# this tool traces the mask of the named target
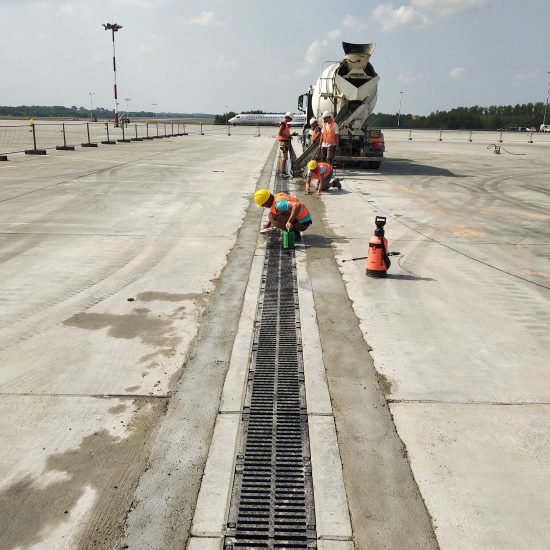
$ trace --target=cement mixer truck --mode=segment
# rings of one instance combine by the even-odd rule
[[[306,125],[304,129],[304,151],[293,163],[294,174],[304,170],[307,162],[317,155],[317,144],[308,145],[307,136],[310,118],[315,117],[322,126],[321,114],[325,111],[331,111],[340,130],[340,144],[336,153],[335,164],[359,164],[364,167],[378,169],[381,164],[385,148],[383,135],[380,130],[369,126],[369,121],[377,100],[377,89],[379,78],[370,62],[370,58],[375,48],[375,44],[355,44],[343,42],[344,58],[336,62],[323,62],[321,74],[316,84],[298,98],[298,109],[306,114]]]

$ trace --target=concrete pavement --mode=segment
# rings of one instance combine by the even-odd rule
[[[150,461],[150,435],[166,411],[170,393],[184,368],[203,311],[208,307],[246,211],[273,142],[269,138],[243,137],[236,145],[229,136],[191,137],[48,155],[39,159],[13,155],[0,173],[0,256],[2,261],[0,351],[0,482],[0,547],[20,548],[35,544],[42,548],[111,548],[119,538],[138,482]],[[201,425],[206,441],[195,464],[198,480],[202,474],[199,460],[207,454],[212,426],[206,414]],[[213,392],[204,395],[203,406],[211,400],[215,412],[220,398]],[[224,362],[215,369],[223,381]],[[242,293],[247,279],[237,278]],[[226,331],[231,342],[232,327],[229,322]]]
[[[223,382],[234,351],[246,349],[245,335],[237,336],[240,313],[254,256],[260,214],[249,198],[258,181],[269,181],[273,139],[244,134],[238,136],[198,135],[30,158],[16,155],[0,168],[0,441],[0,546],[10,548],[108,548],[125,543],[131,548],[185,547],[218,411],[242,400],[242,387],[221,399]],[[439,142],[435,133],[409,142],[402,132],[386,132],[388,158],[381,171],[340,170],[344,191],[306,197],[315,219],[305,238],[307,259],[299,262],[310,273],[313,301],[308,293],[308,337],[322,346],[303,351],[325,366],[333,412],[323,398],[307,404],[322,422],[334,416],[354,539],[322,541],[322,548],[485,549],[547,548],[550,543],[548,526],[550,388],[546,365],[550,350],[549,147],[547,143],[511,143],[510,154],[495,155],[483,144],[459,139]],[[386,215],[391,250],[398,251],[387,279],[366,279],[363,261],[342,263],[341,259],[366,255],[375,215]],[[220,539],[193,541],[217,547]],[[318,387],[320,371],[307,387]],[[301,293],[311,288],[302,276]]]
[[[442,549],[488,549],[547,548],[550,543],[550,531],[548,527],[550,478],[547,428],[549,420],[550,384],[547,361],[550,356],[550,181],[549,145],[518,144],[508,148],[513,154],[496,155],[479,144],[392,140],[392,132],[386,133],[388,160],[380,172],[342,171],[344,191],[322,195],[324,214],[336,259],[376,369],[391,412]],[[376,215],[387,215],[386,233],[392,251],[399,251],[386,279],[366,278],[364,261],[342,263],[343,259],[366,255]]]

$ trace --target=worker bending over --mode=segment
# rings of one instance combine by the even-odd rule
[[[262,207],[270,209],[268,219],[262,226],[264,230],[272,226],[282,230],[294,230],[297,239],[300,240],[300,233],[306,230],[313,223],[309,211],[303,202],[299,201],[296,197],[283,193],[272,194],[266,189],[259,189],[254,194],[254,199],[258,208]]]
[[[289,123],[292,119],[292,113],[287,111],[279,127],[278,136],[280,156],[280,175],[285,178],[291,177],[286,171],[286,164],[290,147],[290,143],[291,135]]]
[[[317,180],[317,194],[320,195],[322,191],[328,191],[332,186],[340,190],[342,185],[338,179],[332,180],[334,173],[332,165],[325,162],[318,162],[314,160],[310,160],[307,165],[308,169],[306,176],[306,182],[305,187],[306,193],[310,192],[311,179]]]
[[[322,129],[320,147],[320,160],[333,164],[336,149],[339,145],[339,128],[332,118],[332,113],[329,111],[324,111],[322,115],[323,121],[324,121]]]

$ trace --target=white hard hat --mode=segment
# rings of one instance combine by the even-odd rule
[[[285,112],[285,117],[288,117],[292,119],[293,117],[293,113],[291,112],[287,112],[286,114]]]
[[[311,125],[316,122],[318,122],[316,118],[314,117],[312,117],[309,122],[310,124]]]
[[[322,113],[322,118],[331,117],[332,117],[332,113],[331,112],[327,110]]]

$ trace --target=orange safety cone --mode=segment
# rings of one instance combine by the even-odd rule
[[[391,264],[388,254],[388,242],[384,235],[384,227],[386,223],[386,217],[376,216],[375,220],[376,228],[373,236],[369,242],[369,247],[366,265],[366,275],[370,277],[385,277]]]

